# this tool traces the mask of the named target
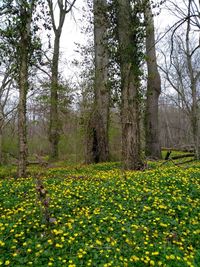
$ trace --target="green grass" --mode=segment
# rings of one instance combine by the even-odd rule
[[[49,212],[55,221],[47,225],[45,221],[44,208],[38,198],[35,175],[38,171],[35,167],[28,170],[33,176],[26,179],[0,179],[0,265],[17,267],[22,266],[79,266],[111,266],[115,267],[120,266],[169,266],[173,267],[200,266],[200,163],[196,162],[189,167],[165,166],[142,172],[122,172],[119,163],[110,163],[93,165],[63,166],[43,170],[42,181],[50,199]]]

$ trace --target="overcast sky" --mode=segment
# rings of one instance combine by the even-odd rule
[[[84,35],[84,34],[81,33],[81,28],[84,22],[83,17],[83,11],[82,9],[85,5],[85,1],[81,0],[77,0],[75,7],[72,13],[67,14],[66,17],[65,23],[63,27],[63,31],[61,37],[60,50],[63,55],[61,58],[64,63],[63,65],[63,69],[66,77],[73,75],[76,70],[73,69],[70,63],[74,58],[78,58],[79,56],[77,52],[75,52],[76,48],[77,50],[76,43],[80,43],[82,44],[86,43],[86,39]]]
[[[63,54],[62,59],[66,65],[62,67],[66,77],[73,75],[74,71],[77,72],[77,70],[74,70],[70,64],[73,59],[79,57],[78,53],[75,52],[76,48],[75,43],[84,43],[87,41],[85,37],[81,32],[81,28],[85,21],[84,21],[82,8],[86,6],[86,0],[77,0],[75,7],[72,14],[67,14],[61,38],[61,42],[60,47]],[[161,36],[164,34],[165,30],[168,26],[172,26],[177,19],[173,16],[169,14],[164,5],[163,4],[160,14],[154,17],[155,27],[157,36]],[[183,0],[174,0],[174,4],[176,2],[180,5]],[[155,13],[160,10],[156,9],[158,10],[154,10]]]

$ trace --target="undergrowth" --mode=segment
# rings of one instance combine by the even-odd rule
[[[92,165],[63,166],[37,170],[37,166],[29,168],[30,177],[17,179],[11,177],[14,171],[10,170],[9,177],[0,180],[0,265],[17,267],[26,266],[33,266],[37,267],[44,266],[111,266],[115,267],[119,266],[169,266],[173,267],[200,266],[200,174],[199,169],[200,163],[196,162],[188,166],[178,167],[169,162],[163,166],[158,163],[149,163],[149,169],[142,172],[122,171],[119,163],[108,163]]]

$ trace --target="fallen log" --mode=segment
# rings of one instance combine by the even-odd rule
[[[187,146],[185,147],[162,147],[161,150],[164,151],[175,151],[188,152],[192,152],[190,153],[194,152],[194,147],[192,146]]]
[[[48,164],[48,162],[46,161],[29,161],[28,160],[27,165],[38,165],[42,167],[46,167]]]
[[[177,166],[188,163],[195,161],[197,160],[194,159],[192,159],[190,160],[178,163],[175,163],[176,167]]]
[[[190,153],[181,155],[172,156],[171,159],[178,159],[190,157],[194,157],[196,155],[193,153]]]

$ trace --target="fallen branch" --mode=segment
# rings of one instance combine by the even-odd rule
[[[53,217],[51,217],[50,210],[50,197],[48,196],[48,192],[45,187],[42,181],[41,177],[37,176],[39,177],[36,177],[36,191],[38,198],[39,204],[40,202],[41,211],[45,220],[45,222],[48,226],[49,224],[50,223],[55,223],[56,221],[57,220]]]

